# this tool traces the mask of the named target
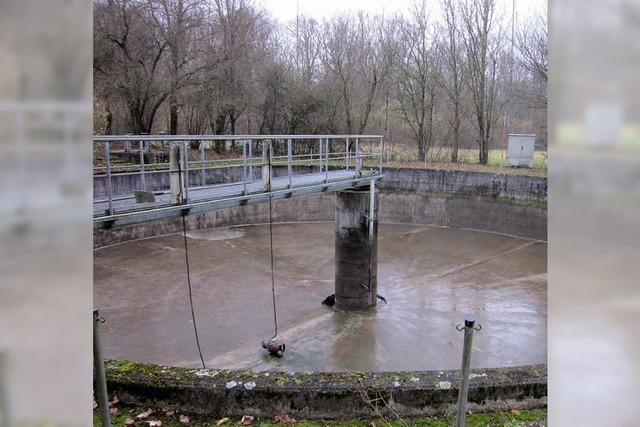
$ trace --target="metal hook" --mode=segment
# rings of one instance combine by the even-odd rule
[[[474,330],[479,332],[482,328],[482,325],[481,324],[477,324],[476,328],[475,326],[474,329]]]
[[[465,328],[466,327],[461,327],[461,325],[459,324],[456,325],[456,330],[459,331],[459,332],[464,330]]]

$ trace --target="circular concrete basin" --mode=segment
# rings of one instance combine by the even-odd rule
[[[378,293],[388,300],[367,312],[341,312],[321,306],[321,301],[334,291],[334,226],[333,222],[274,224],[274,248],[279,337],[285,341],[288,349],[282,359],[269,358],[259,343],[273,334],[268,225],[250,225],[187,232],[196,321],[205,360],[209,368],[304,371],[391,371],[459,369],[463,337],[454,327],[472,315],[483,327],[474,340],[472,367],[483,368],[546,363],[547,275],[546,242],[486,232],[413,225],[380,224],[378,246]],[[166,365],[199,367],[199,363],[189,305],[183,235],[172,234],[96,249],[94,256],[94,302],[106,319],[102,332],[105,356],[110,359],[122,359]]]

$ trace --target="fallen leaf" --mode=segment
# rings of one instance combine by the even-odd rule
[[[175,413],[175,411],[171,410],[169,410],[164,413],[168,416],[173,416]]]
[[[249,425],[253,423],[254,417],[249,415],[245,415],[241,418],[240,423],[244,425]]]
[[[117,395],[114,395],[113,400],[112,398],[111,404],[117,404],[119,401],[119,397],[118,399]]]
[[[153,413],[153,410],[149,408],[145,411],[137,415],[136,419],[144,419],[146,418]]]
[[[190,421],[189,417],[185,415],[180,415],[179,420],[180,423],[184,424],[188,424]]]
[[[278,414],[273,417],[274,422],[290,424],[296,423],[296,420],[288,415],[289,414]]]
[[[376,423],[374,422],[376,421],[373,421],[369,424],[371,424],[371,427],[377,427]]]
[[[93,403],[93,409],[95,410],[98,406],[97,402],[94,400]]]
[[[229,420],[229,418],[225,417],[221,419],[216,422],[216,425],[219,426],[228,422]]]
[[[510,411],[514,414],[518,414],[521,413],[521,410],[517,409],[513,409]]]
[[[160,427],[162,426],[162,422],[159,420],[151,420],[153,421],[149,421],[149,426],[152,427]]]
[[[130,418],[126,418],[128,419],[125,419],[124,424],[126,426],[130,426],[134,424],[135,422],[136,421]]]
[[[117,415],[118,411],[118,408],[116,407],[112,407],[109,409],[109,413],[112,415]]]

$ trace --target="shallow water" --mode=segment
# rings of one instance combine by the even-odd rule
[[[334,268],[334,223],[274,224],[274,245],[279,336],[288,348],[283,359],[267,357],[259,342],[273,335],[268,224],[193,231],[187,233],[195,312],[200,340],[207,367],[321,371],[355,370],[364,371],[431,370],[459,368],[463,335],[454,328],[471,314],[483,328],[474,337],[472,367],[493,367],[546,363],[547,276],[546,243],[484,232],[411,225],[381,224],[379,229],[378,270],[378,293],[389,301],[368,312],[337,312],[319,304],[333,290]],[[94,251],[94,302],[107,320],[103,326],[102,337],[106,358],[151,362],[164,365],[200,366],[189,307],[182,233],[120,244]]]

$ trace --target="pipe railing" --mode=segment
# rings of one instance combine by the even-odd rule
[[[289,189],[342,179],[382,175],[384,144],[382,135],[124,135],[93,136],[94,217],[109,216],[118,213],[169,205],[182,204],[209,198],[235,196],[234,191],[244,196],[272,190],[271,181],[279,179]],[[262,168],[262,173],[255,173],[255,168]]]

